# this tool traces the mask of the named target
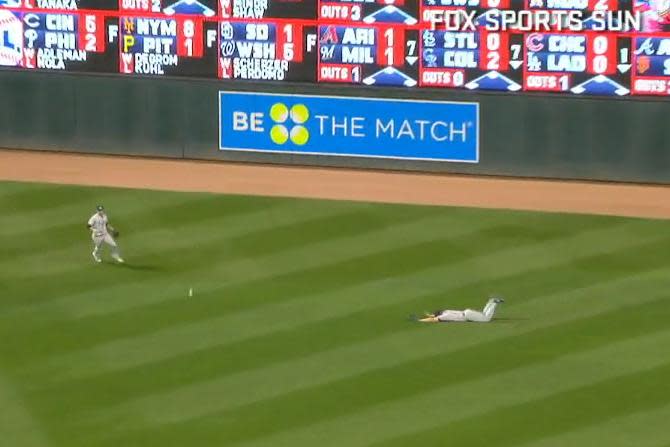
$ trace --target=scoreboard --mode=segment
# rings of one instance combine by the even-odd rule
[[[297,82],[440,89],[493,90],[509,92],[550,92],[572,95],[630,96],[635,95],[670,96],[670,0],[0,0],[0,69],[114,73],[124,76],[188,77],[269,82]]]

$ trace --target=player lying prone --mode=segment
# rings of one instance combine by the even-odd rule
[[[430,314],[428,314],[423,318],[416,320],[425,323],[454,322],[478,322],[483,323],[490,322],[493,318],[496,308],[499,304],[504,302],[503,298],[495,297],[491,297],[487,302],[482,312],[470,309],[460,310],[440,310]]]

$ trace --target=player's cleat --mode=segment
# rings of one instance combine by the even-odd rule
[[[94,251],[92,254],[92,255],[95,261],[95,262],[99,263],[102,262],[102,259],[98,257],[95,253]]]
[[[499,303],[503,303],[506,301],[502,298],[498,297],[494,297],[493,300],[493,302],[499,304]]]
[[[116,258],[116,261],[119,263],[123,263],[125,262],[124,259],[119,257],[120,258]]]

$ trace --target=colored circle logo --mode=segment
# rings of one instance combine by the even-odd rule
[[[270,109],[270,117],[276,124],[271,127],[270,134],[271,141],[279,145],[285,144],[289,139],[294,144],[300,146],[305,145],[309,140],[310,135],[308,129],[303,125],[309,118],[309,109],[303,104],[295,104],[289,109],[284,103],[275,103]],[[286,122],[290,119],[290,123]]]
[[[287,129],[284,125],[278,124],[280,125],[275,125],[271,128],[270,135],[272,141],[277,144],[285,144],[289,137],[289,133]]]
[[[291,108],[290,112],[290,116],[293,122],[297,124],[302,124],[306,122],[309,117],[309,111],[305,105],[301,104],[296,104]]]
[[[290,138],[293,143],[301,146],[307,143],[309,139],[309,132],[304,126],[298,125],[292,128],[290,132]]]
[[[287,120],[289,115],[289,111],[286,105],[281,103],[277,103],[272,106],[270,110],[270,116],[273,121],[277,123],[283,123]]]

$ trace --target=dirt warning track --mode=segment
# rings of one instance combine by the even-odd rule
[[[7,150],[0,150],[0,180],[23,181],[181,191],[215,192],[220,193],[417,204],[584,213],[670,219],[670,186],[662,186],[538,180],[357,170],[238,164],[181,160],[155,159]]]

